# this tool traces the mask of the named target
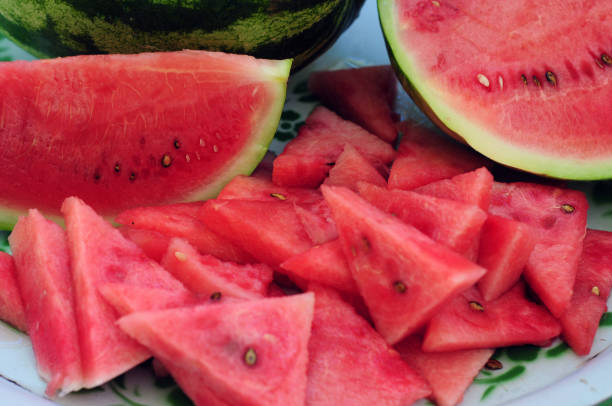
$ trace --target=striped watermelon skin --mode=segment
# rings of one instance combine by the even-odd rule
[[[182,2],[174,0],[109,0],[103,1],[71,0],[42,1],[38,0],[8,0],[0,2],[0,31],[32,54],[41,58],[82,54],[119,53],[130,53],[200,49],[246,54],[269,59],[294,58],[293,69],[304,65],[330,46],[357,16],[364,0],[195,0]]]

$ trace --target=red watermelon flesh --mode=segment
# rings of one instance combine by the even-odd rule
[[[167,236],[184,238],[188,241],[202,253],[213,255],[223,260],[244,263],[253,262],[253,258],[235,245],[213,232],[197,219],[197,214],[202,203],[196,202],[187,204],[176,204],[164,206],[151,206],[129,209],[119,214],[115,221],[126,226],[159,232]]]
[[[304,405],[306,389],[306,377],[308,358],[308,349],[314,306],[314,294],[308,293],[280,298],[269,298],[245,302],[219,304],[149,312],[138,312],[121,318],[118,323],[121,328],[152,351],[172,372],[177,373],[174,377],[187,395],[198,404],[208,405],[206,396],[212,393],[219,401],[232,405],[291,406]],[[181,365],[181,371],[172,368],[172,364]]]
[[[410,191],[400,190],[390,190],[364,183],[359,184],[359,194],[366,200],[380,209],[395,216],[399,219],[413,226],[437,242],[462,255],[472,255],[473,245],[479,241],[481,229],[487,217],[486,213],[477,206],[452,200],[439,198]]]
[[[478,288],[486,301],[494,300],[514,286],[518,281],[534,247],[536,240],[530,227],[524,223],[490,214],[484,225],[481,236],[478,259],[477,263],[487,269],[487,273],[478,281]]]
[[[432,390],[431,397],[438,406],[454,406],[459,404],[462,400],[464,393],[472,383],[474,379],[493,354],[494,349],[482,349],[444,352],[439,353],[423,352],[421,348],[422,344],[422,338],[414,335],[397,344],[395,348],[406,362],[427,380]]]
[[[517,345],[532,344],[538,345],[559,335],[561,331],[561,326],[545,307],[531,302],[526,297],[523,283],[518,283],[515,287],[499,298],[493,301],[487,302],[481,296],[477,288],[472,287],[452,300],[444,309],[433,317],[427,328],[422,347],[424,351],[451,351],[500,347]]]
[[[387,182],[374,166],[350,144],[347,144],[330,171],[327,179],[323,183],[330,186],[343,186],[357,192],[357,183],[361,181],[383,187],[387,187]]]
[[[428,396],[431,392],[427,383],[404,362],[397,352],[393,350],[375,330],[331,289],[310,284],[309,290],[315,292],[315,306],[311,337],[308,345],[309,357],[307,393],[305,406],[368,406],[373,405],[396,406],[408,405],[421,398]]]
[[[184,287],[157,263],[148,257],[134,244],[123,237],[119,231],[97,214],[79,198],[71,197],[64,202],[62,209],[65,219],[73,273],[73,282],[76,299],[76,317],[79,334],[85,387],[97,386],[124,372],[148,358],[149,352],[122,332],[115,324],[117,314],[98,292],[98,288],[107,283],[121,283],[134,286],[160,288],[177,291],[185,291]]]
[[[57,393],[64,394],[81,389],[84,385],[84,378],[81,365],[81,353],[75,313],[75,293],[72,285],[69,253],[64,230],[56,224],[46,219],[36,209],[30,209],[26,218],[21,216],[9,237],[9,242],[14,256],[16,273],[20,293],[23,300],[27,326],[27,332],[31,339],[39,374],[47,381],[46,395],[53,398]]]
[[[268,287],[273,278],[273,270],[264,264],[253,264],[241,265],[234,263],[221,261],[210,255],[201,255],[185,240],[174,238],[170,243],[168,250],[162,261],[162,266],[178,279],[188,289],[197,295],[208,296],[217,293],[226,296],[247,299],[257,299],[267,296]]]
[[[579,258],[581,253],[586,227],[588,203],[582,192],[531,183],[497,183],[493,185],[490,213],[523,222],[532,227],[536,240],[536,244],[528,260],[524,273],[526,281],[555,317],[559,317],[564,313],[570,302]]]
[[[424,185],[413,190],[416,192],[447,199],[455,200],[477,205],[483,210],[487,211],[489,207],[493,182],[493,176],[486,167],[482,167],[475,170],[457,175],[449,179],[444,179]]]
[[[92,204],[98,212],[110,217],[130,207],[212,198],[235,174],[250,172],[263,156],[274,133],[282,109],[290,61],[259,60],[246,56],[200,51],[184,51],[171,53],[145,53],[137,55],[92,55],[37,61],[19,61],[3,64],[0,71],[4,117],[0,141],[3,145],[0,162],[6,176],[0,181],[1,205],[15,211],[34,206],[47,213],[58,214],[62,202],[67,196],[76,195]]]
[[[237,200],[209,200],[201,208],[198,214],[200,220],[214,232],[225,238],[247,252],[259,261],[277,269],[281,263],[293,256],[306,251],[311,248],[312,244],[292,206],[281,201],[277,202]]]
[[[314,72],[310,75],[308,84],[309,88],[323,103],[344,118],[354,122],[389,143],[393,143],[397,137],[397,131],[394,125],[394,117],[393,109],[397,92],[397,80],[391,65],[383,65],[331,71],[322,71]]]
[[[353,278],[341,245],[338,239],[320,245],[316,245],[307,251],[290,258],[281,264],[281,268],[290,274],[295,275],[305,280],[334,288],[340,291],[356,295],[360,294]]]
[[[332,210],[338,229],[342,246],[354,279],[378,330],[388,343],[394,344],[424,325],[447,301],[476,282],[486,271],[482,268],[432,240],[413,227],[371,205],[347,188],[322,186],[322,191]]]
[[[335,223],[333,220],[329,207],[323,198],[320,202],[311,205],[305,208],[296,204],[294,208],[297,216],[303,226],[306,233],[314,244],[322,244],[337,239],[338,235]]]
[[[100,284],[98,291],[103,298],[108,303],[121,315],[126,315],[137,311],[158,310],[196,305],[208,301],[208,297],[199,297],[186,290],[179,290],[132,285],[121,283],[111,283]]]
[[[440,180],[450,178],[465,172],[471,171],[489,164],[487,159],[470,149],[449,138],[444,137],[428,128],[409,121],[405,121],[398,124],[402,136],[398,150],[398,155],[391,168],[388,183],[390,188],[409,190]]]
[[[274,162],[273,179],[275,184],[283,186],[295,186],[315,188],[321,184],[336,161],[347,143],[351,144],[371,162],[377,166],[390,163],[395,157],[395,152],[391,146],[377,137],[355,124],[344,120],[326,108],[319,106],[314,109],[300,129],[297,137],[290,141]]]
[[[124,237],[134,243],[150,258],[157,262],[161,262],[161,260],[165,254],[170,241],[172,237],[166,235],[156,231],[136,228],[128,226],[124,226],[119,228],[120,231]]]
[[[27,324],[24,307],[20,291],[18,285],[14,260],[12,256],[4,252],[0,252],[0,320],[4,321],[12,325],[21,331],[25,332],[27,328]]]
[[[586,355],[590,352],[594,337],[601,318],[607,308],[606,304],[612,287],[612,232],[588,229],[584,242],[583,252],[580,259],[572,298],[567,310],[560,319],[563,330],[562,336],[578,355]]]

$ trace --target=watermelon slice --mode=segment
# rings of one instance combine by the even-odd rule
[[[561,2],[547,0],[534,2],[516,1],[501,3],[497,0],[465,1],[379,0],[378,7],[384,35],[400,80],[417,104],[443,129],[468,143],[480,152],[503,164],[538,174],[570,179],[603,179],[612,177],[612,129],[609,124],[612,58],[610,38],[604,34],[612,31],[612,3],[605,1],[572,0]]]
[[[607,308],[606,304],[612,287],[612,232],[588,229],[584,242],[584,246],[579,264],[572,298],[567,310],[560,319],[563,330],[563,337],[578,355],[587,355],[590,351],[600,319]]]
[[[136,228],[128,226],[124,226],[119,228],[120,231],[124,237],[134,243],[149,257],[157,262],[161,262],[161,261],[167,250],[171,237],[156,231]]]
[[[81,353],[75,313],[75,293],[72,285],[69,253],[64,230],[56,224],[46,219],[37,210],[31,209],[26,217],[21,217],[9,237],[9,241],[15,260],[15,266],[19,290],[23,299],[28,333],[31,339],[39,374],[47,381],[46,395],[53,398],[58,392],[62,395],[81,389],[84,385],[84,378],[81,365]]]
[[[398,124],[402,136],[398,150],[398,157],[393,163],[389,177],[388,182],[390,188],[409,190],[425,185],[432,182],[453,177],[462,173],[470,171],[489,164],[487,159],[451,139],[446,138],[428,128],[409,121],[405,121]]]
[[[335,223],[333,220],[329,207],[321,195],[321,201],[307,207],[303,207],[296,204],[294,207],[296,214],[308,236],[314,244],[323,244],[338,238],[338,235]]]
[[[439,353],[423,352],[421,348],[422,344],[422,338],[414,335],[397,344],[395,348],[406,362],[427,380],[432,390],[431,398],[435,401],[438,406],[454,406],[461,403],[464,393],[471,384],[480,371],[494,353],[494,349],[483,349],[443,352]]]
[[[111,282],[102,284],[98,287],[98,291],[105,301],[113,307],[119,315],[125,315],[139,311],[156,310],[160,310],[178,307],[184,307],[204,303],[208,301],[208,297],[199,297],[186,290],[177,290],[160,287],[156,287],[132,285],[122,283]]]
[[[0,320],[7,322],[23,332],[27,331],[27,322],[23,303],[18,285],[14,260],[12,256],[4,252],[0,252],[0,286],[2,287],[0,290]]]
[[[37,207],[46,213],[58,215],[63,199],[74,194],[88,202],[102,215],[111,216],[131,207],[199,200],[212,197],[235,175],[249,173],[263,156],[275,132],[283,106],[290,61],[258,60],[247,56],[199,51],[184,51],[172,53],[147,53],[136,55],[114,55],[82,56],[32,62],[18,61],[2,64],[0,71],[4,116],[0,142],[3,146],[0,162],[4,175],[0,183],[2,213],[0,223],[9,224],[16,214],[29,207]]]
[[[290,141],[279,156],[274,160],[273,179],[275,184],[283,186],[295,186],[315,188],[322,182],[344,149],[345,144],[350,143],[371,162],[377,166],[390,163],[395,157],[395,152],[391,146],[374,135],[353,123],[342,119],[334,113],[324,107],[319,106],[310,114],[305,123],[300,129],[297,137]]]
[[[325,179],[324,184],[332,186],[344,186],[357,192],[357,183],[361,181],[383,187],[387,187],[387,182],[375,167],[361,154],[351,144],[347,144],[330,171],[327,179]]]
[[[97,214],[80,199],[73,197],[67,199],[61,207],[64,214],[71,260],[76,301],[76,315],[82,359],[84,386],[89,387],[97,386],[124,372],[143,361],[150,356],[149,352],[122,332],[115,324],[117,317],[116,312],[102,297],[98,292],[98,288],[107,283],[119,283],[133,286],[159,288],[175,291],[185,291],[184,287],[157,263],[149,258],[134,244],[124,238],[119,231]]]
[[[277,406],[304,405],[306,390],[306,377],[308,358],[308,349],[314,305],[314,294],[307,293],[279,298],[270,298],[245,302],[219,304],[149,312],[138,312],[121,318],[118,323],[121,329],[149,348],[163,362],[186,393],[195,403],[204,405],[213,404]]]
[[[528,344],[540,344],[560,335],[561,327],[558,321],[542,306],[529,301],[526,297],[523,283],[518,283],[515,287],[496,300],[490,302],[486,302],[475,287],[469,289],[449,303],[442,311],[433,317],[427,328],[422,347],[424,351],[452,351],[472,349],[490,348]]]
[[[368,406],[376,404],[392,406],[401,406],[411,404],[418,399],[428,396],[431,392],[427,383],[404,362],[396,351],[392,350],[376,331],[332,290],[311,284],[309,290],[315,292],[315,307],[311,336],[308,346],[309,355],[308,378],[306,405],[313,406],[343,405],[350,406]]]
[[[490,213],[522,222],[530,226],[536,239],[536,244],[528,260],[524,273],[525,279],[553,315],[559,317],[564,313],[570,302],[579,258],[581,253],[586,226],[588,203],[582,192],[531,183],[497,183],[493,185],[491,205],[489,209]]]
[[[195,294],[205,296],[218,295],[247,299],[258,299],[266,296],[269,285],[273,278],[273,270],[264,264],[244,265],[221,261],[210,255],[201,255],[187,242],[181,239],[173,238],[170,243],[167,252],[162,261],[162,266],[177,278],[188,289]]]
[[[393,143],[397,137],[397,130],[395,130],[393,109],[397,92],[397,80],[390,64],[357,68],[314,72],[310,75],[308,83],[309,89],[327,106],[346,119],[354,122],[389,143]]]
[[[295,187],[286,187],[275,185],[270,177],[264,176],[237,176],[225,186],[219,194],[217,199],[228,200],[246,200],[269,201],[281,201],[289,203],[295,203],[299,205],[308,205],[317,203],[323,199],[321,193],[317,190]]]
[[[349,189],[322,185],[322,191],[332,210],[338,229],[342,246],[354,279],[375,323],[377,329],[389,344],[393,344],[414,332],[429,320],[445,302],[473,284],[484,274],[485,270],[430,239],[413,227],[369,204]]]

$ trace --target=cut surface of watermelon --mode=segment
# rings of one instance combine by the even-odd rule
[[[3,286],[0,290],[0,320],[7,322],[23,332],[27,330],[27,324],[24,307],[20,291],[18,285],[14,260],[12,256],[4,252],[0,252],[0,286]]]
[[[0,163],[7,175],[0,181],[2,214],[1,223],[10,224],[11,215],[31,206],[46,212],[58,215],[63,199],[74,194],[89,202],[99,213],[110,216],[130,207],[212,198],[234,175],[249,173],[263,156],[278,124],[284,100],[290,61],[259,60],[246,56],[200,51],[185,51],[173,53],[145,53],[137,55],[82,56],[30,62],[20,61],[2,64],[0,74],[3,92],[1,102],[5,112],[0,139]]]
[[[377,169],[360,153],[350,144],[347,144],[330,171],[327,179],[323,183],[330,186],[342,186],[347,187],[352,190],[357,191],[357,183],[361,181],[373,184],[382,187],[387,187],[387,182]]]

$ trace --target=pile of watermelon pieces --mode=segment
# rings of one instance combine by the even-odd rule
[[[397,122],[393,110],[395,79],[389,66],[313,73],[308,85],[326,106],[317,106],[281,155],[265,160],[251,176],[236,177],[215,199],[204,202],[129,209],[114,220],[122,226],[116,229],[76,196],[63,203],[65,229],[46,219],[35,208],[19,220],[9,238],[12,255],[0,253],[0,318],[30,334],[40,375],[48,382],[46,394],[51,397],[102,384],[153,356],[197,405],[408,405],[426,396],[441,406],[455,405],[497,347],[527,344],[544,346],[560,335],[578,355],[588,355],[612,285],[612,232],[586,229],[588,204],[583,193],[555,185],[526,182],[503,183],[492,178],[493,164],[473,151],[413,122]]]

